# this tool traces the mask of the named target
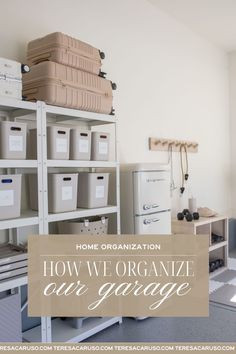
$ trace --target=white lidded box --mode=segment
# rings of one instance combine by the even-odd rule
[[[11,60],[3,58],[0,58],[0,96],[14,98],[22,100],[22,74],[21,63]]]
[[[70,159],[73,160],[90,160],[91,150],[91,131],[83,129],[77,128],[73,128],[70,132]]]
[[[100,235],[107,234],[108,226],[108,217],[101,216],[94,216],[96,217],[92,217],[84,219],[66,220],[58,223],[58,227],[60,235],[61,234],[76,234],[87,235],[85,234],[94,235]]]
[[[69,160],[70,138],[70,128],[66,127],[56,126],[47,126],[47,159],[65,160]],[[37,137],[37,129],[30,129],[29,134],[30,132],[29,141],[29,157],[33,159],[37,159],[37,143],[36,145]]]
[[[2,121],[0,124],[0,158],[5,159],[26,159],[26,139],[27,127],[26,123],[22,123],[7,121]]]
[[[8,59],[0,57],[0,75],[3,76],[10,78],[14,78],[20,80],[22,79],[22,66],[20,62],[15,61]]]
[[[69,174],[62,174],[52,173],[48,175],[48,210],[50,213],[54,213],[72,211],[76,209],[77,197],[78,175],[77,173]],[[30,205],[32,210],[38,210],[38,201],[37,188],[37,175],[32,173],[29,177],[30,189]]]
[[[0,175],[0,219],[6,219],[15,218],[20,216],[21,198],[21,175]]]
[[[107,206],[108,200],[108,191],[109,177],[109,173],[102,173],[84,172],[80,172],[78,180],[78,197],[77,206],[83,208],[90,208],[103,207]]]
[[[110,135],[109,133],[97,132],[92,132],[91,145],[91,160],[98,161],[107,161],[109,158],[109,151],[110,139]]]
[[[0,96],[3,97],[11,98],[15,99],[22,100],[22,81],[15,79],[4,78],[0,76]]]

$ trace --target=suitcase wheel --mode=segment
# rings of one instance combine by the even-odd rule
[[[112,82],[111,81],[112,90],[116,90],[117,88],[117,84]]]
[[[99,50],[100,57],[101,59],[105,59],[105,53],[100,51]]]
[[[100,71],[99,74],[100,77],[105,78],[107,74],[106,72]]]
[[[21,64],[21,72],[24,73],[28,73],[30,70],[29,66],[25,64]]]
[[[115,115],[115,110],[116,109],[112,108],[110,114],[111,115]]]

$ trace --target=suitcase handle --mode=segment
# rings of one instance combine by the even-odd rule
[[[15,131],[21,131],[21,128],[19,127],[11,127],[10,130]]]
[[[99,180],[103,180],[105,178],[102,176],[98,176],[97,179]]]
[[[2,179],[1,182],[2,183],[8,184],[12,183],[12,179]]]
[[[107,139],[107,136],[105,135],[100,135],[100,138],[103,139]]]
[[[67,133],[65,131],[59,130],[56,132],[59,134],[65,135]]]
[[[71,177],[65,177],[64,176],[63,181],[71,181]]]
[[[89,135],[86,133],[80,133],[80,136],[87,137]]]

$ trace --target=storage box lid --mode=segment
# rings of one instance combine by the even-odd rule
[[[170,170],[170,166],[168,164],[156,163],[132,163],[130,164],[125,164],[121,165],[121,169],[125,171],[125,170],[134,172],[147,171],[168,171]]]

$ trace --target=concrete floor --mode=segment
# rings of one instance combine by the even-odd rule
[[[149,318],[142,321],[137,321],[131,318],[123,318],[123,323],[120,325],[117,324],[87,339],[86,342],[236,342],[236,312],[220,308],[210,304],[209,309],[210,314],[208,318]],[[236,249],[230,252],[229,264],[231,269],[236,269]]]
[[[210,305],[210,314],[209,318],[149,318],[142,321],[137,321],[131,318],[124,318],[121,325],[117,324],[87,339],[86,342],[236,342],[236,312],[223,309]]]

